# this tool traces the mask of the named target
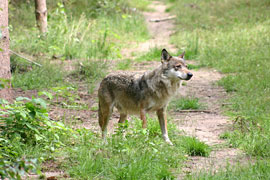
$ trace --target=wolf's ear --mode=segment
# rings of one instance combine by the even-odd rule
[[[184,59],[185,51],[180,55],[177,57],[179,57],[183,59]]]
[[[172,56],[165,50],[167,49],[163,49],[161,55],[161,62],[163,63],[165,61],[169,61]]]

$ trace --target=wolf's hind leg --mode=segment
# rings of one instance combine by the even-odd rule
[[[163,138],[168,144],[173,145],[168,136],[167,123],[166,113],[166,109],[164,108],[160,108],[162,109],[157,110],[157,114],[159,121],[159,122],[161,129]]]
[[[107,127],[109,120],[110,116],[112,112],[113,107],[112,104],[104,102],[99,102],[99,109],[98,113],[99,117],[99,124],[101,128],[102,132],[102,136],[105,140],[106,138],[107,131]]]

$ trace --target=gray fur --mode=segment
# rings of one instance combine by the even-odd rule
[[[167,125],[165,113],[167,105],[171,97],[173,97],[180,87],[180,83],[182,79],[175,75],[182,73],[183,74],[190,73],[191,75],[183,80],[189,80],[192,75],[188,70],[187,69],[183,59],[178,57],[173,57],[168,54],[166,50],[163,50],[161,56],[163,60],[161,65],[159,67],[152,71],[144,73],[144,75],[137,77],[133,74],[112,74],[103,79],[98,92],[99,102],[99,121],[103,134],[106,134],[106,129],[110,115],[114,107],[116,107],[120,114],[120,118],[119,122],[123,122],[127,115],[128,114],[140,114],[143,121],[143,126],[146,126],[146,122],[145,113],[153,111],[156,111],[158,115],[164,139],[171,144],[167,134]]]

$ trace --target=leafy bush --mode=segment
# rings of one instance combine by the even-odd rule
[[[0,108],[3,110],[0,113],[0,176],[3,180],[3,178],[15,179],[20,179],[23,174],[32,170],[35,172],[38,172],[37,167],[38,162],[36,158],[32,159],[22,157],[21,151],[25,146],[30,147],[38,146],[42,147],[43,151],[49,150],[50,151],[54,151],[55,147],[61,147],[63,144],[63,137],[70,137],[72,130],[65,127],[62,123],[58,122],[51,121],[48,116],[47,108],[47,104],[43,99],[39,98],[34,98],[30,99],[25,97],[18,97],[15,102],[11,104],[4,100],[1,100]]]

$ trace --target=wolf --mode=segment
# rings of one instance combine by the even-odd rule
[[[161,65],[152,71],[146,72],[141,76],[137,77],[133,74],[124,74],[122,73],[109,75],[103,79],[98,90],[99,106],[98,114],[99,124],[102,132],[102,136],[106,141],[107,126],[114,107],[116,107],[120,115],[119,123],[125,122],[128,114],[133,114],[140,115],[140,119],[142,120],[142,128],[147,128],[146,113],[152,112],[156,112],[159,122],[163,139],[171,145],[173,145],[169,138],[167,129],[166,108],[171,98],[179,91],[180,85],[182,80],[190,80],[193,75],[188,69],[184,59],[185,52],[178,56],[171,56],[164,48],[161,53]]]

